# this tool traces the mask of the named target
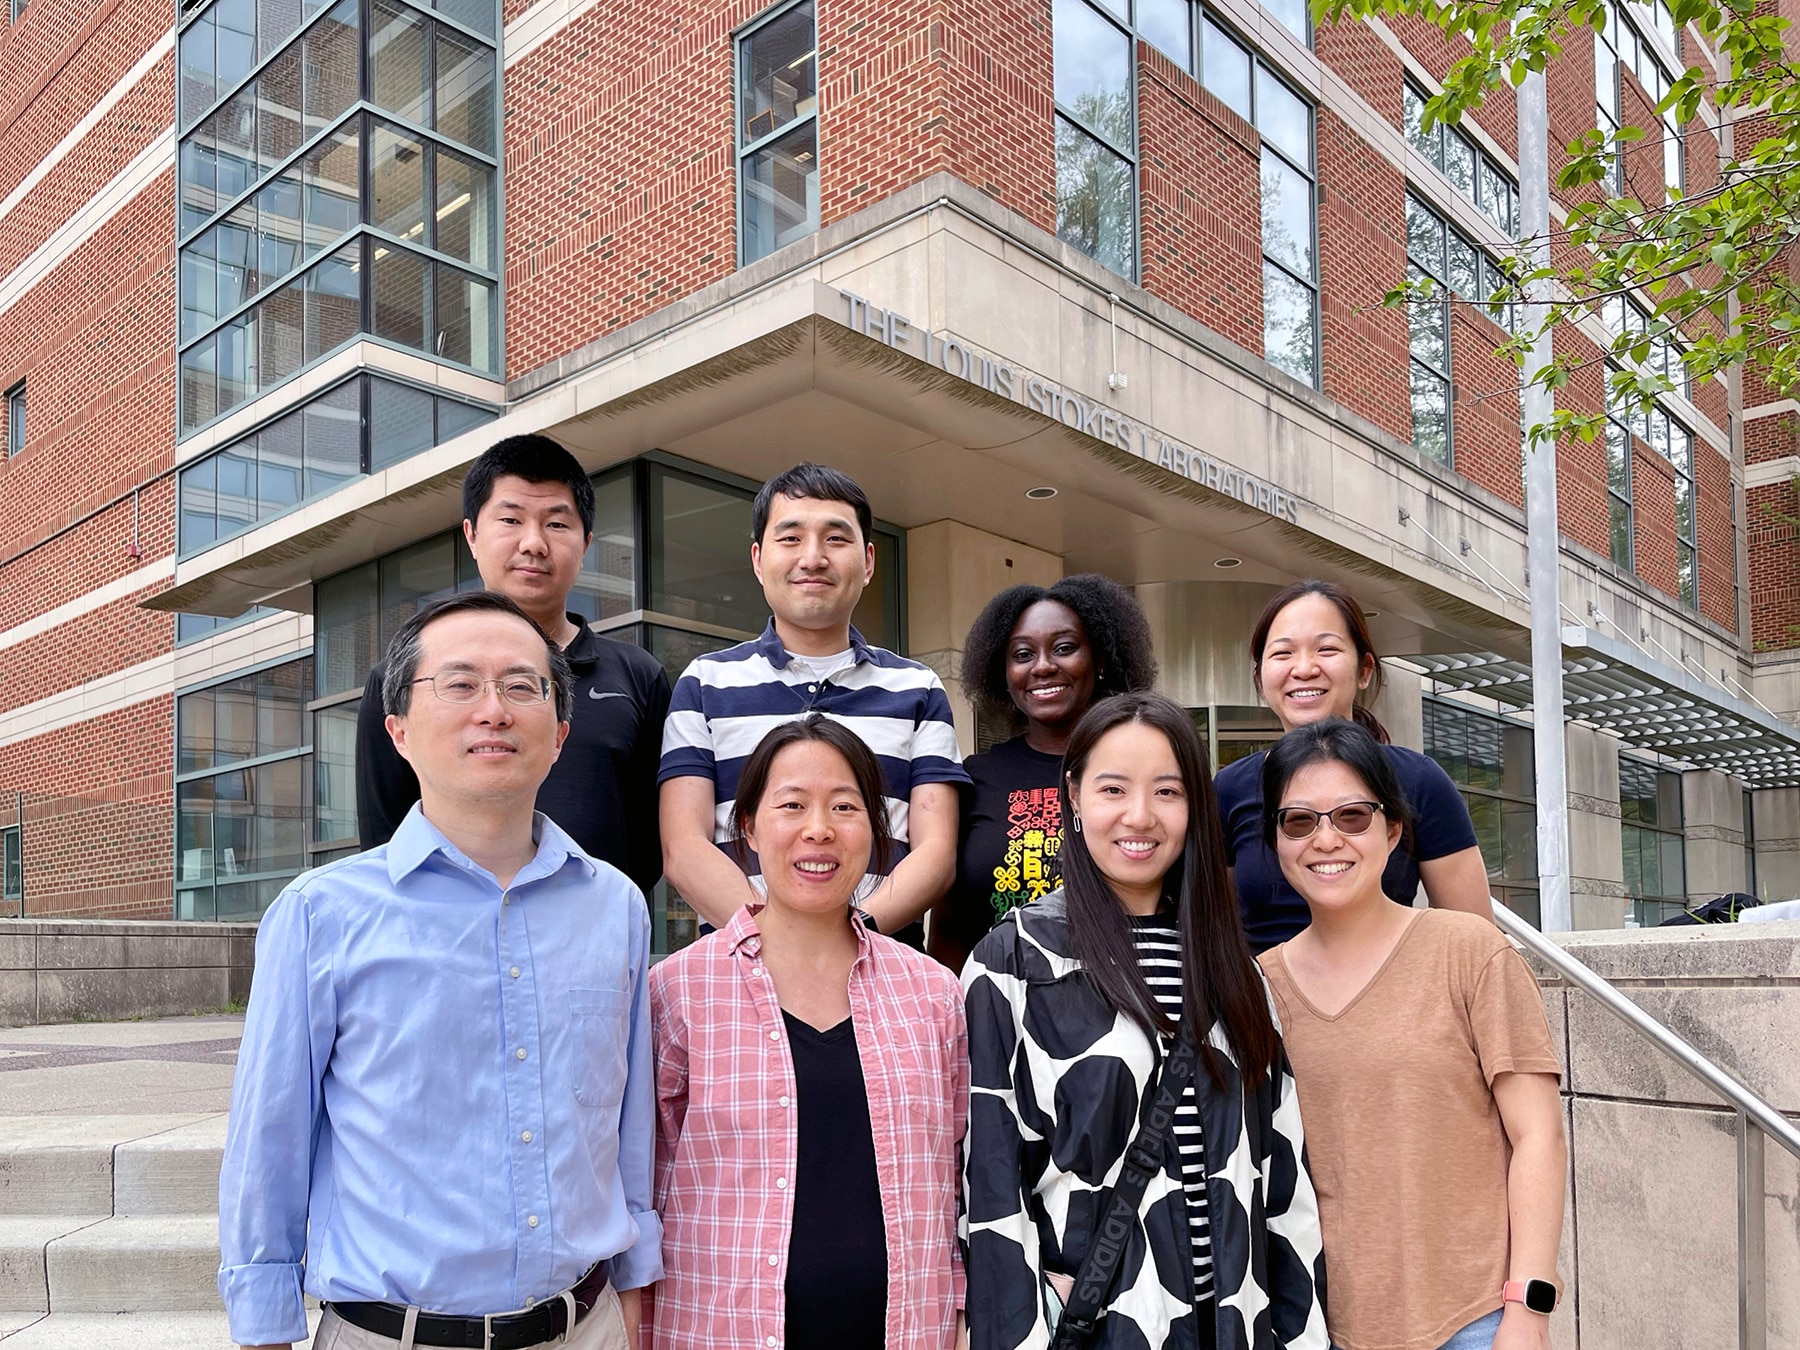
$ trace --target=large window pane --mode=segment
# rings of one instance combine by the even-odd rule
[[[384,647],[394,633],[428,601],[453,593],[457,583],[456,557],[451,536],[447,532],[380,559],[381,642]]]
[[[1424,109],[1426,100],[1410,83],[1403,88],[1403,128],[1408,139],[1419,152],[1435,164],[1439,162],[1438,145],[1440,130],[1435,123],[1429,132],[1424,128]]]
[[[431,126],[427,57],[428,23],[408,9],[378,0],[371,6],[371,32],[369,40],[370,78],[373,102],[420,126]]]
[[[426,279],[428,264],[418,255],[407,250],[376,245],[374,249],[373,306],[371,329],[376,335],[418,350],[426,350]]]
[[[258,0],[258,51],[259,59],[274,51],[299,28],[301,20],[301,0]]]
[[[210,123],[191,134],[181,145],[179,167],[181,204],[180,230],[184,234],[196,229],[215,213],[218,204],[216,151]]]
[[[217,152],[217,186],[220,206],[235,199],[248,189],[257,176],[256,93],[254,84],[243,88],[210,118],[208,124]]]
[[[361,241],[355,241],[317,265],[306,274],[305,285],[306,306],[305,327],[306,358],[310,361],[334,349],[355,336],[360,328],[360,279],[358,275],[361,255]]]
[[[1632,535],[1632,521],[1630,504],[1609,496],[1609,531],[1611,556],[1614,563],[1627,569],[1632,569],[1634,555]]]
[[[302,261],[302,187],[298,171],[291,170],[267,184],[257,195],[259,248],[258,267],[262,285],[266,286],[291,272]]]
[[[809,121],[791,134],[743,159],[741,193],[743,216],[744,261],[748,263],[815,231],[818,218],[817,121]]]
[[[1290,160],[1309,170],[1312,166],[1311,112],[1309,106],[1265,67],[1258,65],[1256,72],[1256,126],[1264,139],[1275,146]]]
[[[370,468],[376,471],[430,448],[433,442],[433,400],[429,393],[412,386],[374,377],[371,384]]]
[[[433,7],[437,12],[491,38],[496,30],[496,19],[498,7],[494,0],[435,0]]]
[[[438,357],[490,373],[498,371],[494,337],[496,322],[495,290],[492,285],[448,266],[437,264],[433,315],[436,329],[433,349]]]
[[[1191,10],[1189,0],[1138,0],[1138,28],[1141,35],[1165,53],[1182,69],[1192,71],[1192,47]]]
[[[211,233],[215,239],[217,266],[216,300],[218,313],[227,314],[236,309],[255,292],[256,287],[252,271],[252,259],[260,252],[256,243],[256,210],[254,204],[247,204],[218,225]]]
[[[814,111],[817,101],[814,5],[804,2],[754,31],[739,47],[739,146],[745,146],[760,140],[795,119]]]
[[[1135,254],[1134,221],[1134,188],[1130,163],[1060,116],[1057,120],[1057,230],[1059,237],[1125,277],[1133,274]]]
[[[1245,47],[1206,17],[1202,22],[1202,75],[1204,86],[1229,107],[1247,120],[1252,118],[1251,85],[1251,57]]]
[[[256,325],[256,317],[253,311],[222,327],[216,336],[219,370],[219,412],[223,413],[254,396],[258,392]]]
[[[330,245],[358,223],[360,215],[360,188],[361,178],[358,135],[354,124],[311,149],[303,160],[306,252],[308,256]]]
[[[370,562],[320,582],[315,597],[315,649],[319,663],[318,692],[322,697],[361,687],[374,663],[379,659],[378,588],[378,564]]]
[[[1307,41],[1309,33],[1309,18],[1306,0],[1264,0],[1264,8],[1303,42]]]
[[[1313,276],[1312,186],[1311,181],[1266,148],[1261,155],[1261,195],[1263,250],[1269,256],[1281,261],[1291,270],[1305,277]]]
[[[1411,353],[1415,360],[1423,362],[1440,373],[1449,373],[1448,311],[1446,303],[1437,297],[1436,286],[1426,282],[1432,287],[1433,299],[1413,299],[1407,307]],[[1416,285],[1425,279],[1415,270],[1410,270],[1410,278]]]
[[[177,711],[177,773],[184,773],[213,768],[215,760],[215,721],[214,690],[207,689],[179,697]]]
[[[318,842],[357,841],[358,835],[355,795],[355,752],[356,724],[360,703],[354,702],[319,710],[315,715],[313,745],[314,805],[314,839]]]
[[[220,91],[230,89],[245,77],[254,66],[256,58],[255,44],[256,16],[255,0],[218,0],[211,10],[217,33],[216,60],[217,84]]]
[[[1408,195],[1406,218],[1409,258],[1435,276],[1442,275],[1444,268],[1444,251],[1445,227],[1441,218],[1425,204]]]
[[[218,315],[216,281],[216,228],[206,232],[180,251],[181,339],[184,343],[210,328]]]
[[[1129,35],[1102,16],[1084,0],[1054,0],[1055,101],[1122,150],[1133,150],[1131,94],[1132,50]]]
[[[1479,256],[1471,246],[1452,232],[1447,241],[1448,274],[1445,279],[1454,294],[1463,300],[1475,300],[1478,296],[1480,285],[1480,267]]]
[[[259,371],[264,388],[269,387],[297,371],[304,360],[304,323],[305,301],[303,280],[297,278],[267,296],[259,310],[258,334],[260,346]]]
[[[216,91],[215,72],[215,25],[213,12],[209,11],[182,32],[179,45],[181,126],[184,130],[192,125],[214,100]]]
[[[464,402],[458,399],[439,397],[436,401],[436,444],[442,444],[464,433],[494,420],[496,414],[491,409]]]
[[[218,397],[216,367],[216,339],[210,337],[181,353],[181,390],[182,424],[185,431],[197,428],[212,420],[218,411]]]
[[[255,434],[235,443],[217,455],[219,539],[227,539],[254,525],[258,519],[257,492],[257,447]]]
[[[1414,447],[1421,453],[1441,463],[1450,463],[1450,403],[1448,382],[1416,363],[1411,364],[1411,404]]]
[[[374,225],[405,239],[423,241],[425,226],[425,159],[423,147],[419,140],[382,123],[375,123],[373,130],[371,189]]]
[[[302,413],[304,421],[304,489],[306,497],[314,498],[361,474],[361,395],[359,382],[352,379],[306,404]]]
[[[1473,201],[1476,195],[1475,181],[1477,156],[1473,148],[1460,134],[1447,129],[1445,137],[1445,153],[1444,170],[1446,175],[1465,197]]]
[[[285,52],[264,69],[258,79],[260,105],[259,144],[259,160],[265,171],[287,160],[301,145],[302,80],[301,49],[294,47]]]
[[[180,517],[178,549],[180,554],[187,555],[210,546],[217,536],[216,495],[216,462],[209,457],[182,470],[179,482]]]
[[[300,413],[293,413],[262,427],[258,434],[258,482],[259,518],[266,519],[293,508],[301,499],[302,453],[302,425]]]
[[[340,117],[357,100],[360,80],[360,49],[357,0],[344,0],[332,12],[312,26],[303,41],[305,74],[305,131],[309,137]]]
[[[434,152],[436,175],[435,246],[438,251],[463,260],[479,268],[495,270],[492,174],[487,168],[440,148]]]
[[[1316,367],[1314,295],[1310,288],[1289,276],[1273,263],[1264,262],[1264,352],[1266,360],[1306,383],[1314,384]]]
[[[495,70],[493,49],[459,36],[440,26],[434,29],[434,52],[436,83],[436,129],[444,135],[485,153],[493,153]]]
[[[761,631],[768,613],[749,563],[750,497],[744,493],[653,467],[650,488],[648,556],[649,586],[648,608],[671,616],[753,633]]]
[[[634,474],[629,465],[594,480],[596,510],[591,542],[583,560],[581,574],[571,595],[570,607],[590,621],[615,617],[638,607],[635,587],[637,550],[635,533]]]

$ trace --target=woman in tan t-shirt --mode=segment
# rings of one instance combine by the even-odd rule
[[[1339,718],[1292,730],[1269,754],[1264,769],[1265,832],[1287,878],[1309,905],[1311,926],[1259,958],[1273,989],[1294,1071],[1320,1209],[1327,1268],[1327,1312],[1332,1344],[1350,1350],[1548,1350],[1549,1315],[1530,1308],[1550,1302],[1564,1205],[1566,1152],[1558,1090],[1560,1072],[1535,979],[1494,924],[1466,913],[1406,908],[1383,895],[1382,876],[1390,853],[1409,829],[1409,813],[1389,760],[1367,730]]]

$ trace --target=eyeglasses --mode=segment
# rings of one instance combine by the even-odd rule
[[[1345,803],[1325,813],[1299,807],[1286,807],[1276,810],[1276,820],[1280,834],[1291,840],[1306,840],[1314,834],[1322,820],[1329,820],[1337,834],[1348,836],[1360,836],[1370,829],[1376,813],[1384,810],[1378,802],[1366,801]]]
[[[477,703],[490,685],[496,687],[503,701],[518,706],[536,706],[549,701],[552,691],[552,682],[544,676],[517,674],[490,680],[484,680],[464,672],[440,672],[434,676],[420,677],[411,683],[430,683],[437,698],[448,703],[465,705]]]

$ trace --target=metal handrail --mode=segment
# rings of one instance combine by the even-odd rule
[[[1742,1350],[1767,1350],[1766,1280],[1766,1214],[1765,1137],[1770,1137],[1800,1160],[1800,1130],[1763,1099],[1728,1074],[1673,1031],[1642,1010],[1605,979],[1542,934],[1534,925],[1490,897],[1494,917],[1501,930],[1542,959],[1550,967],[1725,1099],[1737,1111],[1738,1162],[1739,1344]]]

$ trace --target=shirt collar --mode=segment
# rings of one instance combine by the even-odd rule
[[[388,843],[386,859],[391,884],[397,885],[436,854],[441,854],[451,865],[486,876],[492,875],[468,857],[425,817],[421,803],[415,803]],[[594,863],[565,832],[541,812],[533,812],[533,837],[537,844],[536,854],[515,876],[512,887],[553,875],[574,859],[590,877],[598,873]]]
[[[593,631],[584,616],[568,611],[565,617],[578,628],[576,634],[562,651],[571,666],[584,667],[594,664],[598,656],[599,635]]]
[[[756,651],[768,660],[776,670],[787,670],[793,659],[778,636],[774,620],[771,616],[762,634],[753,644]],[[849,631],[850,648],[857,664],[872,660],[872,649],[856,628],[851,624]]]
[[[757,917],[766,905],[760,904],[742,906],[733,916],[723,931],[728,949],[754,958],[760,954],[762,939]],[[871,934],[861,919],[860,911],[851,910],[848,920],[858,939],[859,951],[855,964],[859,964],[870,954]]]

